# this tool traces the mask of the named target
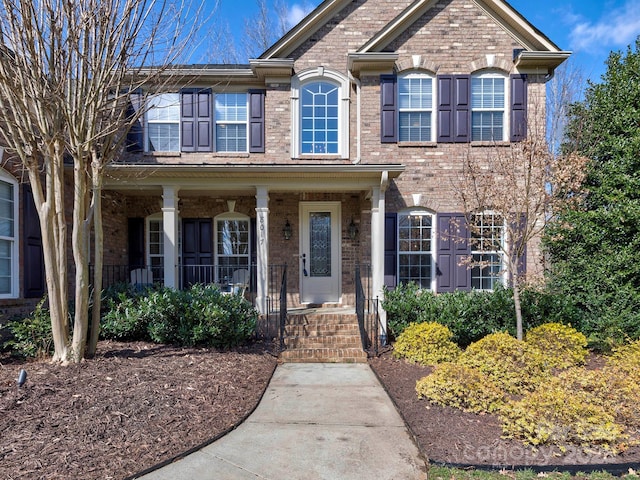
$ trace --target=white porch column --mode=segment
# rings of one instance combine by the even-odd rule
[[[179,288],[177,272],[178,264],[178,217],[179,213],[178,206],[178,189],[173,186],[163,186],[163,205],[162,209],[163,215],[163,236],[164,242],[163,246],[164,254],[164,286],[172,288]]]
[[[257,265],[256,307],[261,314],[267,314],[268,280],[268,242],[269,210],[268,205],[269,199],[267,186],[258,186],[256,189],[256,199],[257,255],[256,253]]]
[[[385,211],[385,194],[388,183],[387,171],[382,174],[381,185],[374,188],[372,192],[371,229],[371,250],[372,288],[372,295],[378,298],[378,311],[380,318],[381,329],[380,334],[382,343],[385,344],[387,337],[387,329],[386,312],[382,307],[384,283],[384,265]]]

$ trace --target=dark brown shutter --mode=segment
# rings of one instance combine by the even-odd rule
[[[249,90],[249,148],[249,153],[265,153],[265,90]]]
[[[194,89],[190,88],[181,90],[181,151],[188,152],[209,152],[213,150],[212,110],[211,93],[211,89]]]
[[[438,89],[438,106],[437,113],[438,131],[438,142],[443,143],[462,143],[470,141],[470,76],[468,75],[437,75]]]
[[[390,289],[397,287],[397,261],[398,257],[397,240],[397,213],[387,213],[385,216],[384,241],[384,286]]]
[[[23,246],[24,264],[24,298],[38,298],[43,296],[46,288],[45,279],[45,271],[41,232],[38,214],[34,202],[32,191],[29,185],[23,185],[23,230],[24,242]]]
[[[394,75],[380,75],[380,91],[381,111],[380,115],[381,123],[381,143],[397,143],[398,139],[397,124],[397,77]]]
[[[510,141],[515,142],[520,141],[526,138],[527,132],[527,75],[510,75],[511,89],[511,104]]]
[[[456,290],[471,290],[471,271],[466,265],[462,265],[463,260],[470,255],[469,229],[464,214],[458,213],[437,214],[437,261],[436,266],[437,292],[452,292]]]
[[[142,116],[141,114],[131,126],[126,136],[126,143],[125,147],[128,152],[135,153],[139,153],[144,151],[144,135],[142,123]],[[137,90],[129,93],[129,103],[127,107],[127,117],[130,119],[134,118],[138,115],[142,105],[143,98],[141,90]]]

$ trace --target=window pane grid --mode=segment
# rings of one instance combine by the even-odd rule
[[[248,105],[247,95],[243,93],[231,93],[229,94],[216,94],[215,99],[216,131],[216,150],[222,152],[247,152],[248,148],[247,135]]]
[[[505,91],[505,78],[496,76],[488,76],[486,77],[476,77],[472,78],[471,100],[472,112],[472,141],[500,141],[504,139]]]
[[[224,220],[218,220],[216,224],[216,234],[217,242],[216,249],[217,263],[219,266],[218,277],[218,281],[231,281],[232,272],[240,268],[247,268],[249,264],[249,221],[240,219],[226,219]]]
[[[302,153],[333,154],[338,154],[338,129],[339,125],[338,112],[338,87],[328,83],[320,82],[315,82],[307,85],[302,89],[301,120],[302,146]]]
[[[399,79],[398,84],[399,128],[399,141],[416,142],[424,142],[432,140],[433,85],[432,77],[411,75]]]
[[[471,270],[471,280],[472,288],[482,290],[493,290],[498,283],[500,283],[503,269],[502,254],[502,250],[504,239],[504,223],[501,216],[490,213],[484,213],[474,215],[474,226],[471,237],[472,259],[474,265]]]
[[[400,283],[416,282],[422,289],[430,289],[432,278],[432,216],[427,214],[403,214],[399,216],[398,227],[399,263],[398,274]]]
[[[160,94],[149,97],[149,108],[146,114],[148,130],[148,151],[180,151],[180,134],[179,130],[180,114],[180,98],[178,93],[171,94]]]

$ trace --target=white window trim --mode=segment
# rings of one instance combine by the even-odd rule
[[[435,76],[427,72],[417,71],[412,71],[405,73],[398,76],[398,83],[403,79],[420,78],[427,78],[431,79],[432,85],[432,94],[430,111],[431,115],[431,129],[429,142],[436,142],[436,134],[437,128],[436,121],[436,99],[438,94],[437,89],[437,83],[435,80]],[[396,119],[397,125],[398,139],[399,143],[404,143],[399,140],[400,132],[399,118],[401,112],[424,112],[425,110],[420,109],[400,108],[399,95],[400,97],[400,89],[398,84],[397,93],[398,114]],[[407,143],[412,143],[411,141],[407,141]]]
[[[12,242],[11,249],[11,284],[9,293],[0,294],[0,299],[5,299],[18,298],[20,290],[19,266],[20,238],[19,234],[20,230],[19,213],[19,185],[15,178],[0,167],[0,180],[13,185],[13,229],[14,233],[13,237],[3,237]]]
[[[399,284],[400,280],[400,257],[403,253],[400,248],[400,216],[431,216],[431,233],[430,237],[431,243],[431,270],[430,274],[431,278],[431,283],[430,290],[435,293],[437,288],[436,269],[436,243],[437,239],[436,232],[436,214],[428,209],[423,209],[416,208],[412,209],[398,211],[398,218],[396,230],[397,254],[397,266],[396,277]],[[407,252],[405,253],[409,254],[412,252]]]
[[[215,151],[222,153],[245,153],[249,152],[249,146],[250,142],[249,133],[249,119],[250,115],[249,94],[244,91],[235,92],[231,91],[229,92],[219,92],[213,94],[213,112],[214,132],[213,132],[215,143]],[[246,118],[244,121],[230,121],[228,120],[224,121],[218,120],[218,116],[216,114],[216,97],[222,95],[227,95],[229,94],[234,94],[236,95],[241,94],[245,96]],[[245,130],[246,146],[245,150],[223,150],[219,148],[217,133],[217,126],[220,125],[245,125]]]
[[[248,236],[247,255],[235,255],[238,257],[247,257],[247,269],[250,270],[251,258],[251,222],[249,216],[236,212],[226,212],[214,217],[214,264],[219,267],[220,265],[219,257],[228,257],[228,255],[220,255],[218,252],[218,222],[229,220],[238,220],[247,222],[248,232]]]
[[[508,245],[509,247],[508,231],[506,223],[506,219],[503,218],[502,233],[502,249],[494,250],[475,250],[473,247],[473,243],[472,238],[470,244],[471,248],[470,253],[472,259],[474,255],[479,255],[488,254],[486,255],[496,254],[500,257],[501,269],[501,273],[497,276],[493,277],[496,279],[491,283],[495,285],[496,281],[499,281],[502,285],[507,286],[508,284],[508,274],[505,256],[509,250]],[[494,215],[501,216],[497,213],[490,210],[475,213],[475,215]],[[485,289],[480,288],[475,290],[492,292],[495,288]]]
[[[301,90],[304,84],[317,81],[331,83],[337,85],[339,90],[338,95],[339,100],[338,111],[339,118],[338,121],[338,156],[343,159],[349,159],[349,106],[350,100],[349,93],[350,91],[348,78],[336,71],[322,67],[306,70],[293,77],[291,81],[291,110],[292,114],[291,125],[291,152],[292,158],[299,158],[304,155],[312,157],[321,156],[334,156],[337,154],[301,154],[301,121],[300,104]]]
[[[150,94],[147,99],[147,106],[151,98],[161,95],[177,95],[179,112],[178,125],[178,150],[165,151],[159,150],[151,150],[149,143],[149,125],[148,114],[150,107],[148,107],[144,114],[143,136],[144,148],[144,153],[163,153],[167,152],[172,153],[178,153],[182,151],[181,130],[182,130],[180,125],[181,121],[180,118],[182,110],[182,102],[180,92],[157,92],[159,93]],[[152,121],[151,123],[172,124],[176,122],[160,121]]]
[[[485,72],[475,73],[471,75],[472,83],[474,78],[501,78],[504,82],[504,105],[502,110],[503,114],[503,139],[494,141],[502,141],[507,142],[510,138],[510,89],[510,84],[508,75],[498,71],[483,71]],[[470,110],[472,117],[474,112],[498,111],[494,109],[475,109],[471,106]],[[473,133],[473,121],[471,117],[471,130],[470,134],[472,139]],[[479,141],[477,140],[470,140],[473,141]]]

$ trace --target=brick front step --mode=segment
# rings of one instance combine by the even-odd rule
[[[360,348],[301,348],[299,349],[292,349],[286,350],[280,353],[280,361],[287,363],[367,363],[367,354]]]
[[[280,361],[285,362],[311,362],[350,363],[363,363],[367,361],[367,354],[362,349],[357,317],[354,313],[338,313],[313,312],[302,314],[289,314],[285,328],[285,336],[284,343],[286,348],[280,355]]]

